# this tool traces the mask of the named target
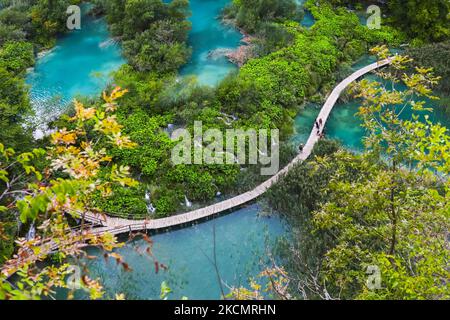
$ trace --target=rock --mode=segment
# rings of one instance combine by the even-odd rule
[[[217,48],[219,49],[212,50],[208,52],[208,59],[217,59],[221,57],[227,56],[229,54],[233,52],[233,50],[228,48]]]

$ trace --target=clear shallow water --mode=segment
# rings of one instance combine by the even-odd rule
[[[35,69],[28,74],[27,83],[30,87],[30,94],[31,102],[37,114],[37,120],[49,120],[49,116],[60,114],[76,96],[91,96],[99,94],[111,80],[110,73],[120,67],[126,61],[122,58],[120,46],[111,42],[106,22],[102,19],[96,19],[83,14],[82,19],[82,29],[72,31],[58,40],[57,45],[50,53],[37,60]]]
[[[222,280],[230,286],[248,285],[248,279],[258,274],[268,262],[259,259],[266,255],[266,248],[272,246],[277,237],[282,235],[285,231],[283,224],[277,217],[259,217],[257,212],[261,211],[256,204],[227,215],[191,227],[153,236],[154,245],[153,253],[157,260],[168,267],[167,271],[160,270],[156,275],[153,258],[141,253],[149,246],[144,240],[137,240],[118,251],[134,271],[126,272],[112,260],[106,261],[100,258],[89,262],[90,276],[101,280],[107,292],[107,297],[114,297],[114,293],[124,293],[128,299],[159,299],[161,284],[165,280],[173,292],[168,298],[173,299],[179,299],[185,296],[191,299],[220,299],[221,293],[214,266],[212,262],[214,243],[213,231],[215,227],[216,237],[217,264]],[[91,248],[87,253],[101,256],[99,251]],[[225,287],[225,294],[230,291]],[[79,299],[84,295],[78,295]],[[60,298],[64,297],[61,292]]]
[[[214,86],[233,70],[237,70],[236,66],[228,61],[223,55],[215,58],[207,57],[211,52],[218,49],[224,49],[235,50],[240,44],[242,36],[237,30],[229,26],[223,25],[218,17],[222,9],[231,2],[228,0],[190,0],[190,6],[192,13],[190,20],[192,24],[192,29],[189,35],[189,44],[193,50],[191,61],[180,70],[181,75],[196,75],[200,84]]]
[[[302,22],[301,20],[301,25],[308,28],[312,27],[315,23],[315,20],[313,16],[310,11],[305,10],[305,12]]]
[[[237,70],[236,65],[230,63],[224,55],[220,55],[214,58],[209,55],[216,50],[234,50],[238,48],[241,42],[242,36],[237,30],[229,26],[223,25],[218,17],[222,9],[230,3],[230,0],[190,0],[190,6],[192,13],[190,19],[192,26],[188,41],[193,50],[192,57],[189,63],[180,70],[180,74],[185,76],[192,75],[196,76],[200,84],[204,85],[215,86],[231,72]],[[315,22],[311,13],[307,10],[301,24],[306,27],[311,27]],[[306,0],[297,0],[298,5],[302,5]]]
[[[308,28],[315,24],[315,20],[313,16],[310,11],[306,10],[305,9],[303,20],[302,18],[301,25]],[[303,6],[306,1],[307,0],[296,0],[295,2],[301,7]]]

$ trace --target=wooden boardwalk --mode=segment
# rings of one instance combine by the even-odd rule
[[[331,112],[342,92],[354,81],[368,73],[376,69],[390,64],[390,59],[386,59],[372,64],[358,70],[338,84],[334,89],[323,106],[316,120],[322,119],[322,125],[319,130],[319,136],[315,125],[302,152],[295,158],[284,168],[275,175],[263,183],[252,190],[227,200],[199,209],[189,212],[165,218],[149,220],[143,220],[137,221],[91,214],[85,215],[85,220],[102,225],[98,228],[92,229],[92,233],[99,234],[108,232],[116,235],[133,231],[158,230],[191,223],[220,213],[225,211],[234,209],[255,199],[262,195],[295,165],[300,162],[305,160],[310,156],[315,145],[319,140]]]
[[[315,145],[319,140],[329,116],[340,95],[348,85],[364,75],[376,69],[390,64],[390,58],[367,66],[357,71],[345,79],[335,87],[320,111],[317,120],[322,119],[323,125],[320,127],[318,136],[317,128],[314,126],[303,151],[284,168],[272,177],[252,190],[222,202],[196,210],[182,214],[160,219],[135,221],[91,213],[83,214],[83,220],[98,227],[86,231],[96,234],[111,233],[116,235],[136,231],[155,230],[159,230],[191,223],[220,213],[228,210],[232,210],[257,198],[263,194],[295,165],[300,162],[305,160],[310,156]],[[58,250],[59,245],[49,238],[47,241],[43,241],[42,250],[46,252],[53,252]],[[15,271],[11,270],[11,273],[7,277],[11,276]]]

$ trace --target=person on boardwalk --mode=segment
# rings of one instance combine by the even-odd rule
[[[317,128],[318,131],[320,128],[318,121],[316,119],[315,123],[315,127]]]
[[[320,117],[319,122],[319,127],[322,127],[323,123],[322,119]]]
[[[299,153],[302,153],[304,148],[304,146],[305,145],[301,144],[299,146]]]

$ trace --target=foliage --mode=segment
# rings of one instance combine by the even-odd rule
[[[97,192],[92,196],[91,203],[93,207],[97,208],[101,211],[106,213],[111,216],[122,217],[128,219],[144,219],[148,218],[148,214],[146,204],[143,197],[145,190],[142,190],[142,186],[126,187],[116,185],[112,187],[112,193],[108,196],[103,195],[101,192]]]
[[[100,247],[106,250],[106,257],[111,256],[126,267],[120,256],[115,253],[109,254],[112,249],[120,246],[111,234],[94,235],[83,223],[81,229],[67,232],[70,228],[68,217],[81,218],[88,212],[96,209],[90,207],[90,195],[97,191],[108,197],[116,185],[128,186],[132,187],[136,185],[135,181],[129,177],[127,167],[112,165],[107,177],[99,175],[100,167],[109,165],[113,159],[107,154],[105,149],[97,146],[96,141],[90,139],[91,130],[98,132],[103,140],[119,148],[130,148],[136,145],[121,133],[121,127],[115,119],[116,101],[127,92],[116,87],[109,95],[104,94],[104,105],[98,109],[84,107],[81,103],[75,102],[76,115],[68,120],[76,127],[72,130],[63,128],[56,131],[51,138],[52,145],[47,150],[39,149],[16,155],[14,150],[0,146],[0,177],[2,181],[2,190],[0,198],[2,212],[8,211],[17,212],[22,223],[34,223],[39,234],[33,239],[17,239],[18,250],[16,254],[2,266],[0,280],[0,299],[37,299],[51,294],[55,287],[69,287],[66,278],[72,272],[68,264],[38,267],[37,263],[49,257],[55,244],[59,247],[59,256],[63,259],[70,257],[78,257],[86,253],[80,249],[84,243]],[[89,292],[91,298],[96,299],[102,297],[102,288],[97,280],[92,280],[85,273],[80,280],[82,288]],[[48,161],[46,166],[41,169],[35,166],[36,160],[45,156]],[[19,277],[13,286],[6,278],[15,272]]]
[[[408,38],[414,46],[421,45],[425,43],[443,41],[448,39],[450,35],[449,13],[450,5],[447,0],[401,0],[379,1],[375,3],[373,1],[349,0],[318,0],[322,4],[331,4],[336,7],[346,6],[350,8],[355,8],[358,10],[362,10],[370,5],[376,4],[381,7],[381,11],[383,15],[382,25],[389,25],[398,29],[407,34]]]
[[[274,299],[287,300],[291,299],[291,295],[288,293],[289,281],[286,272],[283,268],[276,267],[272,268],[269,268],[260,273],[257,278],[250,281],[250,289],[243,287],[236,288],[232,287],[229,294],[225,298],[236,300],[262,300],[268,296]],[[265,282],[265,284],[260,284],[261,282]]]
[[[31,109],[24,80],[5,69],[0,62],[0,126],[3,130],[0,130],[0,141],[18,150],[24,150],[28,147],[30,147],[31,142],[29,129],[25,129],[22,124],[25,118],[31,114]]]
[[[300,12],[295,0],[283,0],[279,1],[269,0],[234,0],[230,6],[226,11],[227,16],[235,19],[238,27],[242,28],[248,32],[253,33],[257,31],[264,23],[281,21],[286,20],[294,20],[298,17]]]
[[[449,17],[450,3],[446,0],[394,0],[388,2],[389,14],[393,24],[399,27],[408,34],[409,37],[416,38],[420,41],[426,41],[424,42],[434,41],[434,42],[446,40],[450,37],[450,15]]]
[[[353,89],[355,96],[362,99],[359,114],[368,133],[365,140],[366,150],[361,156],[323,146],[319,148],[329,151],[295,167],[280,183],[269,191],[268,198],[273,207],[287,216],[294,229],[292,242],[281,243],[281,246],[292,293],[301,298],[312,299],[448,299],[449,253],[447,246],[447,233],[450,226],[449,187],[448,181],[450,137],[446,128],[428,121],[421,99],[433,99],[431,88],[439,81],[429,69],[417,67],[414,73],[406,73],[412,61],[408,57],[393,56],[392,67],[376,73],[390,84],[403,83],[407,89],[403,92],[381,83],[362,80]],[[376,288],[370,287],[370,278],[367,272],[369,266],[374,266],[381,274],[381,286]],[[389,54],[385,47],[378,47],[372,51],[384,60]],[[402,117],[402,112],[407,108],[412,108],[413,114],[411,118]]]
[[[2,264],[11,257],[14,251],[14,237],[17,229],[16,226],[16,220],[12,217],[3,217],[2,222],[0,222],[0,265]]]
[[[30,14],[32,27],[34,32],[33,37],[36,42],[46,47],[53,46],[55,36],[66,31],[67,14],[66,13],[67,9],[70,5],[79,4],[79,0],[72,1],[66,0],[38,0],[31,8]]]
[[[311,27],[320,33],[338,38],[338,45],[341,50],[348,50],[350,55],[356,49],[367,51],[371,47],[375,45],[384,44],[395,47],[401,45],[406,39],[405,35],[395,28],[383,24],[380,29],[369,29],[360,23],[358,16],[354,13],[350,12],[344,7],[339,7],[335,8],[329,4],[327,0],[316,2],[312,0],[308,0],[304,5],[312,14],[317,22]]]
[[[176,71],[181,65],[185,64],[190,54],[186,45],[187,33],[190,28],[190,24],[187,20],[189,4],[187,0],[177,0],[166,2],[159,0],[135,0],[131,1],[115,0],[98,0],[94,2],[105,11],[113,35],[120,37],[123,42],[124,55],[132,66],[139,71],[151,71],[163,73]]]
[[[28,68],[34,65],[34,57],[33,44],[26,42],[7,42],[0,50],[0,64],[9,71],[15,74],[23,73]]]
[[[448,58],[450,55],[450,41],[445,41],[438,43],[430,44],[417,48],[409,48],[406,53],[406,54],[410,56],[419,64],[428,67],[432,67],[436,75],[440,76],[441,80],[437,86],[436,89],[445,95],[450,97],[450,62]]]
[[[28,15],[29,7],[19,6],[11,6],[0,10],[0,46],[9,41],[21,41],[25,40],[25,39],[32,29],[31,20]]]
[[[278,23],[266,22],[267,23],[262,23],[258,29],[252,42],[253,46],[252,53],[255,57],[262,57],[286,47],[292,44],[295,37],[293,33],[286,29],[283,25]]]

